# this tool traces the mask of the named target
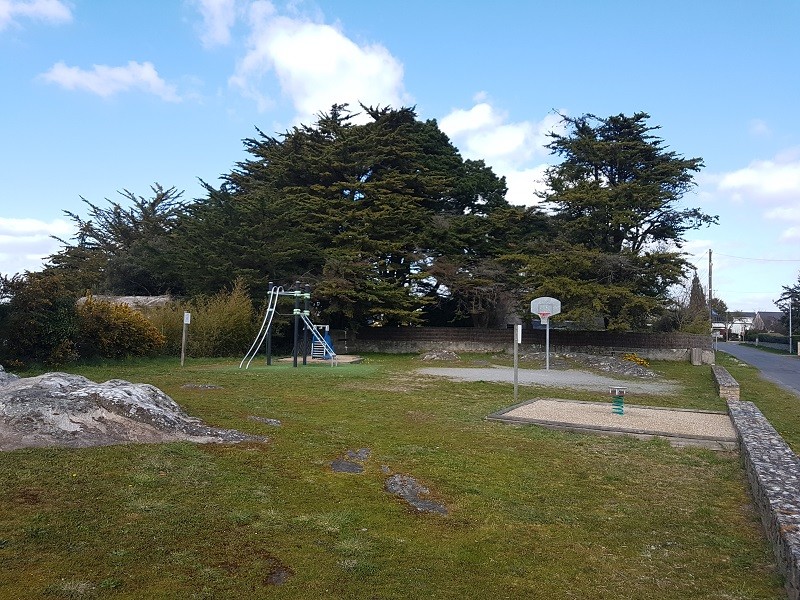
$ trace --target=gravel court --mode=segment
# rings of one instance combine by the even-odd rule
[[[491,415],[488,419],[514,423],[528,423],[549,426],[554,428],[591,433],[606,433],[627,434],[644,438],[665,437],[675,446],[693,445],[723,450],[736,448],[736,433],[728,414],[717,412],[646,407],[626,404],[622,415],[614,414],[610,404],[546,398],[532,400]]]
[[[589,433],[630,435],[645,439],[656,437],[666,438],[673,446],[699,446],[717,450],[731,450],[737,448],[736,434],[729,416],[719,412],[637,406],[626,403],[623,415],[613,414],[611,402],[589,402],[549,398],[536,398],[489,415],[488,419],[519,424],[537,424],[552,428]],[[680,385],[674,382],[636,381],[617,379],[579,370],[562,371],[519,369],[518,378],[520,385],[563,387],[602,392],[607,395],[611,386],[625,387],[629,393],[650,394],[674,393],[680,390]],[[457,381],[474,381],[513,382],[513,368],[502,367],[486,368],[424,368],[417,371],[423,374],[450,378]]]

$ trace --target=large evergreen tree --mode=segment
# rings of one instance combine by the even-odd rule
[[[119,192],[124,201],[106,200],[107,206],[101,206],[81,198],[88,207],[88,219],[72,212],[64,211],[75,223],[77,231],[72,243],[62,240],[65,248],[49,258],[48,270],[64,275],[79,289],[125,295],[155,295],[172,291],[180,293],[182,289],[181,278],[175,268],[173,254],[176,228],[185,212],[186,205],[182,198],[182,193],[173,187],[166,189],[156,182],[151,188],[153,194],[149,199],[126,190]]]
[[[800,334],[800,275],[799,273],[797,282],[793,285],[782,286],[782,292],[779,298],[774,302],[783,313],[781,322],[792,336],[796,336]],[[790,312],[791,310],[791,331],[789,331]]]
[[[505,183],[481,161],[464,161],[435,121],[420,121],[411,107],[398,109],[362,107],[370,119],[365,125],[355,125],[347,105],[335,105],[329,113],[321,114],[313,126],[299,125],[278,138],[258,132],[258,137],[244,140],[249,159],[237,164],[218,191],[208,186],[208,198],[194,205],[182,231],[184,266],[190,291],[201,292],[221,285],[238,276],[244,277],[252,290],[263,294],[267,280],[284,283],[299,279],[313,284],[320,308],[334,325],[411,323],[424,321],[431,306],[451,305],[442,314],[456,315],[464,297],[486,285],[485,277],[474,277],[505,238],[501,223],[519,216],[505,201]],[[499,306],[484,298],[476,312],[495,311]]]
[[[643,328],[663,309],[669,287],[680,282],[689,267],[680,251],[686,232],[718,221],[698,208],[681,208],[680,201],[693,185],[693,174],[703,166],[700,158],[687,159],[667,149],[663,141],[652,133],[659,128],[647,124],[647,113],[636,113],[632,116],[620,115],[602,118],[590,114],[575,118],[563,116],[566,134],[552,133],[548,148],[563,161],[547,170],[545,180],[547,187],[541,206],[552,215],[557,235],[530,264],[529,281],[534,293],[558,292],[569,301],[562,303],[565,318],[585,322],[593,315],[602,317],[606,327],[613,329]]]

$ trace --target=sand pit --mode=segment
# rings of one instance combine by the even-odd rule
[[[698,446],[720,450],[731,450],[737,447],[737,437],[728,414],[718,412],[646,407],[626,404],[623,415],[612,414],[612,404],[601,402],[587,402],[549,398],[537,398],[490,415],[489,419],[518,424],[529,423],[557,429],[588,433],[615,435],[630,435],[644,439],[659,437],[665,438],[674,446]]]

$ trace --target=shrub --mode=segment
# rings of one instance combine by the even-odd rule
[[[627,353],[622,356],[623,360],[629,361],[643,367],[649,367],[649,363],[647,359],[639,356],[635,353]]]
[[[73,361],[77,358],[73,342],[77,327],[77,317],[75,303],[76,295],[69,289],[62,275],[47,273],[29,273],[24,276],[17,276],[4,282],[4,292],[10,299],[3,311],[3,323],[0,346],[3,359],[18,361],[24,364],[33,362],[57,365]]]
[[[190,307],[179,302],[171,302],[161,306],[145,308],[143,314],[148,320],[165,339],[165,344],[161,351],[166,355],[177,356],[180,354],[184,311]]]
[[[230,290],[224,290],[212,296],[202,296],[187,302],[174,302],[164,306],[146,309],[145,316],[166,339],[165,351],[173,355],[180,354],[183,326],[183,312],[191,312],[191,322],[188,332],[187,354],[196,357],[230,356],[244,354],[249,347],[256,333],[253,305],[246,286],[242,280],[238,279]]]
[[[747,331],[745,334],[745,340],[753,343],[757,339],[761,342],[765,343],[788,344],[789,340],[788,336],[782,334],[753,331]]]
[[[224,290],[213,296],[196,298],[189,306],[189,310],[192,314],[187,352],[192,356],[228,356],[242,354],[246,351],[256,333],[253,322],[253,305],[246,286],[242,279],[238,279],[230,291]]]
[[[165,338],[144,316],[127,305],[94,300],[89,296],[78,309],[78,325],[77,348],[81,357],[123,358],[129,356],[143,356],[156,354],[165,345]]]
[[[710,334],[711,330],[711,323],[707,316],[703,315],[698,315],[691,321],[683,325],[680,329],[681,332],[695,334]]]

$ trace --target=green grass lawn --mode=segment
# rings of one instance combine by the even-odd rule
[[[666,442],[580,435],[485,421],[484,416],[513,403],[512,385],[453,382],[414,375],[421,363],[409,357],[373,355],[360,365],[238,368],[238,360],[189,361],[183,369],[173,359],[84,366],[74,370],[98,382],[112,377],[155,384],[208,424],[269,436],[269,442],[234,445],[158,444],[82,449],[32,449],[0,453],[0,598],[410,598],[752,599],[786,597],[750,501],[737,454],[672,448]],[[631,403],[725,410],[714,391],[709,368],[658,362],[654,368],[686,386],[675,396],[630,398]],[[413,475],[449,508],[449,516],[418,513],[383,491],[386,472]],[[333,473],[329,463],[349,449],[366,448],[372,451],[362,474]],[[541,395],[588,400],[608,400],[606,394],[522,388],[521,399]],[[791,415],[776,403],[773,414],[799,440]],[[247,419],[252,415],[282,420],[279,428]],[[217,384],[222,390],[183,389],[185,383]],[[742,382],[743,399],[758,385]],[[465,356],[466,367],[482,357]]]

